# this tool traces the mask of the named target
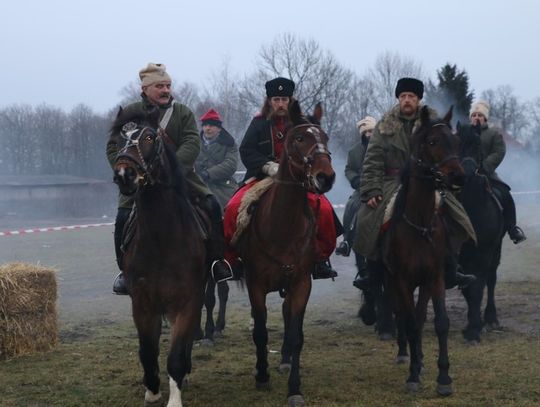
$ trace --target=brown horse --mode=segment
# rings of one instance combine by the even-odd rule
[[[291,407],[305,405],[300,388],[300,355],[303,344],[303,318],[311,290],[311,274],[315,261],[316,214],[308,205],[308,191],[319,194],[329,191],[335,179],[335,174],[331,165],[330,154],[327,147],[328,137],[320,127],[309,122],[302,116],[299,105],[295,100],[288,111],[293,124],[287,131],[278,173],[272,186],[261,198],[254,210],[250,224],[240,239],[237,246],[245,265],[245,276],[254,319],[253,340],[256,347],[256,387],[265,389],[269,386],[267,351],[268,335],[266,325],[267,316],[266,297],[269,292],[279,291],[284,298],[282,309],[285,332],[281,351],[282,359],[281,369],[290,370],[288,384],[288,402]]]
[[[453,135],[449,124],[452,116],[452,108],[441,121],[430,121],[428,109],[424,107],[421,111],[421,127],[414,133],[411,148],[412,154],[410,164],[402,175],[402,184],[397,196],[394,210],[389,229],[386,234],[383,247],[386,270],[386,283],[393,301],[398,329],[398,361],[403,361],[407,354],[407,341],[411,355],[407,388],[415,392],[419,386],[423,355],[422,350],[422,329],[426,317],[428,300],[432,299],[435,317],[435,328],[439,344],[437,391],[440,395],[448,395],[452,393],[452,381],[448,373],[449,367],[447,344],[449,324],[445,303],[444,261],[449,249],[449,243],[444,219],[436,202],[436,193],[443,201],[447,190],[463,182],[463,170],[458,162],[458,138]],[[416,304],[414,298],[414,291],[418,286],[419,292]]]
[[[158,133],[157,117],[132,114],[120,111],[111,131],[120,133],[125,142],[117,157],[114,169],[114,179],[122,194],[134,196],[137,216],[131,238],[122,260],[122,266],[132,301],[132,311],[139,338],[139,357],[144,370],[145,406],[161,406],[163,402],[160,391],[158,358],[162,319],[164,314],[171,323],[171,344],[167,362],[170,390],[168,407],[182,407],[181,392],[184,376],[191,372],[191,353],[194,336],[200,321],[206,278],[207,261],[203,235],[195,219],[194,209],[189,200],[186,184],[174,154]]]

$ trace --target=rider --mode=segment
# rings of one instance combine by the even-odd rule
[[[237,189],[237,184],[233,177],[237,168],[238,156],[238,148],[234,139],[223,127],[221,117],[215,109],[211,109],[200,117],[202,128],[200,135],[201,141],[201,151],[195,163],[195,171],[204,181],[218,200],[223,210],[227,203]]]
[[[505,223],[505,227],[511,240],[517,244],[527,239],[522,229],[516,225],[516,209],[514,201],[510,192],[510,187],[504,182],[499,177],[495,170],[501,164],[506,152],[506,146],[502,135],[499,129],[488,125],[488,121],[490,110],[489,104],[485,101],[480,100],[473,104],[469,114],[472,132],[464,125],[460,132],[462,138],[466,134],[471,134],[479,137],[482,157],[478,157],[481,164],[480,172],[488,176],[492,187],[498,191],[501,203],[503,207],[503,214]]]
[[[214,260],[211,267],[213,276],[217,282],[232,278],[231,268],[223,258],[224,247],[223,238],[223,226],[220,205],[210,191],[195,172],[193,168],[200,149],[200,141],[194,116],[190,109],[184,105],[176,102],[171,94],[171,79],[166,70],[165,65],[150,63],[139,71],[142,90],[141,101],[128,105],[124,110],[148,112],[159,108],[160,127],[166,132],[166,138],[174,147],[176,151],[176,157],[184,172],[190,193],[194,201],[207,212],[210,218],[212,232],[208,243],[211,260]],[[117,262],[121,269],[122,252],[121,247],[123,230],[133,206],[134,199],[120,194],[119,205],[115,223],[114,239]],[[111,133],[107,144],[106,153],[111,166],[114,166],[119,149],[122,145],[120,134]],[[120,295],[128,294],[122,271],[117,276],[113,285],[113,292]]]
[[[279,166],[279,160],[284,147],[284,136],[289,125],[288,108],[293,98],[295,83],[290,79],[279,77],[269,81],[265,85],[267,95],[261,113],[254,117],[249,126],[240,145],[240,153],[241,159],[247,170],[243,181],[244,185],[230,200],[225,210],[224,225],[225,238],[229,245],[236,229],[236,221],[241,200],[247,191],[260,180],[267,177],[273,177],[277,174]],[[337,272],[333,270],[328,259],[335,248],[336,238],[336,225],[339,229],[341,226],[328,199],[322,195],[308,193],[308,201],[312,208],[319,206],[317,224],[317,262],[312,273],[314,279],[332,278],[337,276]],[[229,246],[230,250],[226,251],[226,257],[229,262],[237,263],[237,256],[233,248]]]
[[[357,236],[354,249],[368,259],[368,276],[356,282],[355,286],[365,290],[372,288],[378,279],[377,271],[382,261],[381,246],[379,237],[387,204],[398,189],[400,173],[409,161],[411,155],[410,144],[412,135],[420,123],[420,102],[423,96],[424,88],[423,82],[414,78],[400,78],[394,92],[399,103],[383,116],[374,129],[374,133],[369,142],[364,161],[360,189],[362,200],[367,205],[362,205],[357,216]],[[447,222],[449,227],[450,251],[446,259],[445,276],[448,288],[457,285],[463,287],[475,281],[475,277],[458,272],[457,254],[462,242],[470,237],[475,238],[474,230],[464,209],[452,193],[447,193],[445,207],[449,215]],[[430,108],[431,117],[435,117],[437,113]],[[372,312],[373,304],[367,304]]]
[[[357,128],[361,137],[360,141],[351,148],[348,153],[347,163],[345,167],[345,175],[354,191],[347,203],[344,213],[343,219],[344,235],[344,239],[336,249],[336,254],[344,256],[349,256],[354,238],[354,225],[355,215],[358,210],[361,203],[359,190],[362,173],[362,166],[368,143],[376,123],[376,119],[370,116],[366,116],[365,118],[357,122]]]

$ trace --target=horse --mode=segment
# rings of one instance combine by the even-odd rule
[[[120,134],[125,143],[118,153],[114,167],[114,180],[122,194],[134,196],[136,215],[131,234],[131,240],[125,249],[122,265],[131,299],[133,317],[139,340],[139,356],[144,372],[143,382],[146,388],[144,403],[145,407],[161,406],[163,402],[161,394],[158,362],[159,344],[163,315],[171,324],[171,342],[167,362],[170,390],[168,407],[182,407],[181,392],[185,376],[191,372],[191,354],[195,332],[199,325],[206,281],[208,260],[201,225],[197,222],[194,208],[190,202],[184,177],[172,149],[166,143],[166,137],[158,127],[159,111],[148,114],[120,110],[110,131]]]
[[[252,212],[252,218],[236,245],[244,264],[246,286],[248,290],[254,324],[252,336],[256,349],[256,389],[269,389],[270,378],[268,370],[267,345],[268,341],[266,297],[269,292],[279,291],[284,300],[282,306],[282,314],[284,322],[284,335],[281,351],[280,372],[289,371],[288,386],[288,406],[304,406],[304,399],[300,389],[300,355],[303,345],[303,320],[312,285],[311,274],[315,261],[316,212],[308,206],[308,191],[321,195],[330,190],[335,180],[335,173],[331,164],[330,153],[327,146],[328,136],[319,126],[311,123],[303,117],[298,102],[294,101],[288,110],[292,125],[287,129],[278,173],[268,191],[263,194]]]
[[[478,243],[466,242],[462,247],[459,258],[459,262],[465,273],[475,275],[478,280],[462,290],[468,306],[468,322],[463,331],[463,335],[466,341],[472,344],[479,343],[482,329],[485,323],[488,329],[499,330],[500,326],[497,316],[494,294],[497,277],[497,269],[500,263],[502,243],[505,231],[501,207],[494,195],[486,175],[481,174],[482,162],[480,139],[474,132],[474,128],[469,126],[457,127],[461,142],[460,153],[461,163],[465,171],[465,183],[460,194],[460,200],[469,217],[477,235]],[[487,284],[487,301],[482,322],[481,309],[484,289]]]
[[[436,194],[444,199],[448,189],[452,189],[463,182],[463,170],[459,162],[457,152],[457,138],[451,131],[450,122],[452,115],[452,107],[442,120],[431,121],[428,108],[423,106],[420,113],[421,125],[414,133],[411,144],[411,157],[408,165],[401,174],[401,186],[395,200],[394,212],[390,220],[389,228],[383,236],[383,257],[385,269],[385,283],[390,291],[398,330],[398,363],[406,361],[408,341],[410,353],[409,375],[405,384],[409,391],[417,391],[419,387],[423,355],[422,350],[422,330],[426,317],[428,301],[432,300],[435,317],[434,323],[439,345],[437,388],[438,394],[445,396],[452,393],[452,381],[449,375],[449,362],[447,344],[449,322],[445,302],[445,294],[444,261],[449,249],[449,243],[444,219],[436,200]],[[419,292],[416,304],[414,298],[414,291],[418,286]]]

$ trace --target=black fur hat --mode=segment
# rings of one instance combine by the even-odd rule
[[[423,98],[424,86],[423,82],[415,78],[404,77],[398,80],[395,91],[396,98],[399,98],[399,95],[403,92],[411,92],[418,96],[419,100]]]
[[[293,93],[295,88],[295,84],[292,80],[282,77],[278,77],[265,83],[266,93],[269,98],[278,96],[287,97],[291,97]]]

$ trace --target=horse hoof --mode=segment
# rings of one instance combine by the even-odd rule
[[[420,388],[420,383],[418,382],[408,382],[407,381],[406,386],[407,391],[412,392],[418,392]]]
[[[221,330],[215,330],[214,333],[214,338],[219,338],[223,337],[223,331]]]
[[[261,390],[266,391],[270,390],[271,386],[270,385],[270,381],[262,382],[257,382],[256,380],[255,386],[257,390]]]
[[[444,384],[437,384],[437,393],[441,396],[450,396],[453,392],[452,385],[450,384],[442,385]]]
[[[289,363],[281,363],[278,368],[278,372],[282,374],[285,374],[290,372],[291,368],[291,364]]]
[[[486,331],[491,332],[500,332],[504,331],[504,328],[498,323],[490,323],[486,324]]]
[[[398,355],[396,358],[396,364],[405,364],[409,362],[409,356],[405,355]]]
[[[382,341],[389,341],[394,339],[393,335],[390,333],[383,333],[379,334],[379,340]]]
[[[288,406],[291,407],[301,407],[305,406],[305,401],[302,395],[294,395],[288,397]]]
[[[212,347],[214,346],[214,342],[213,340],[208,338],[205,338],[201,340],[200,343],[202,347]]]
[[[160,407],[164,406],[164,399],[160,397],[159,399],[152,401],[145,400],[144,403],[144,407]]]

